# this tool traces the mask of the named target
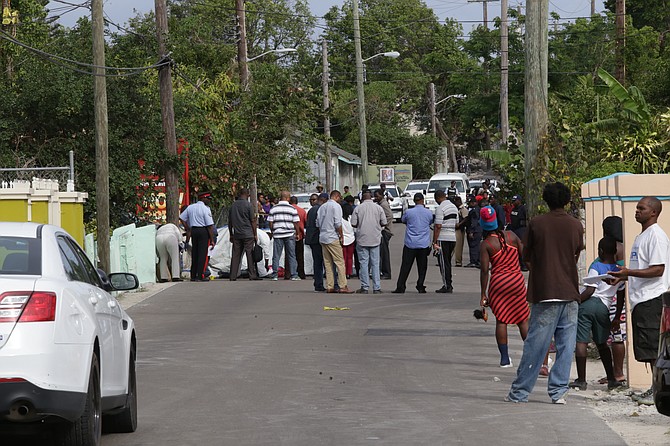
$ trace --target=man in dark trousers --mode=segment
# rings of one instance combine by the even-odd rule
[[[452,266],[452,258],[456,243],[456,233],[455,227],[458,220],[458,210],[455,204],[451,200],[447,199],[445,192],[441,190],[437,190],[434,195],[436,201],[438,206],[435,212],[435,218],[433,234],[433,248],[436,252],[438,257],[438,262],[443,281],[443,286],[435,292],[437,293],[453,293]]]
[[[305,242],[310,248],[313,261],[313,274],[314,290],[317,292],[326,292],[323,282],[324,276],[324,265],[322,249],[319,239],[319,229],[316,225],[317,215],[319,207],[324,203],[328,201],[329,197],[325,192],[321,194],[311,194],[310,199],[311,207],[307,213],[307,218],[305,226]]]
[[[230,280],[235,281],[239,275],[242,255],[246,254],[247,263],[250,280],[263,280],[258,277],[255,263],[253,261],[253,251],[254,245],[257,239],[257,225],[252,206],[249,200],[249,194],[248,190],[243,188],[239,191],[237,199],[232,205],[229,211],[229,228],[230,240],[232,244],[232,251],[230,271]]]
[[[400,294],[404,293],[406,288],[406,282],[415,259],[417,264],[418,274],[418,278],[416,288],[420,294],[426,293],[426,289],[424,283],[427,270],[428,258],[431,247],[431,231],[430,226],[433,220],[433,213],[424,207],[424,196],[420,192],[414,195],[415,207],[407,210],[402,217],[402,222],[406,224],[406,228],[401,266],[396,288],[393,293]]]
[[[388,202],[381,189],[375,190],[373,199],[377,204],[381,206],[384,211],[387,220],[387,224],[382,231],[382,238],[380,248],[380,262],[381,280],[388,280],[392,279],[389,244],[390,240],[393,236],[392,230],[393,220],[393,213]]]
[[[512,199],[513,203],[513,208],[510,214],[510,222],[509,229],[516,234],[519,239],[523,241],[525,236],[527,224],[527,211],[522,202],[522,197],[519,195],[514,195]],[[520,258],[521,268],[523,271],[527,271],[527,267],[524,263],[520,252]]]
[[[305,227],[307,216],[307,212],[299,206],[297,197],[292,196],[289,201],[292,207],[294,207],[298,213],[300,220],[298,226],[299,227],[296,234],[296,245],[295,252],[298,276],[300,279],[305,280],[306,278],[304,266],[304,244]],[[290,268],[288,256],[285,256],[285,266],[284,264],[285,271],[289,271]],[[284,279],[289,280],[289,276],[285,274]]]
[[[470,262],[465,267],[480,268],[480,249],[482,234],[482,229],[479,222],[480,206],[477,201],[476,197],[471,197],[469,201],[469,211],[468,216],[462,226],[466,228],[466,237],[469,248],[469,254]]]
[[[208,244],[216,245],[216,236],[214,230],[214,223],[209,205],[211,202],[212,195],[208,192],[204,192],[198,195],[198,201],[188,206],[180,215],[180,219],[186,231],[186,242],[191,241],[192,246],[191,255],[192,259],[191,266],[191,282],[208,281],[204,276],[205,263],[208,255]]]
[[[527,299],[531,306],[529,327],[516,377],[505,400],[511,402],[527,402],[538,377],[553,336],[557,350],[556,360],[548,376],[548,393],[553,404],[566,404],[572,357],[576,344],[579,302],[580,298],[578,270],[577,265],[580,253],[584,249],[583,230],[581,222],[567,213],[564,207],[570,202],[571,196],[567,186],[559,182],[546,184],[542,195],[551,212],[533,218],[529,223],[522,256],[530,268]]]

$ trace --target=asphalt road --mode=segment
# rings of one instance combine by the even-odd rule
[[[246,280],[178,284],[129,309],[138,329],[139,427],[137,433],[103,436],[103,446],[164,445],[445,445],[522,444],[532,441],[543,445],[566,444],[619,445],[626,444],[581,401],[568,399],[568,406],[552,405],[546,393],[546,380],[540,380],[528,404],[503,403],[516,369],[501,369],[494,337],[494,324],[475,321],[471,314],[478,301],[478,270],[456,268],[456,291],[452,296],[432,293],[440,286],[438,269],[431,259],[428,280],[428,294],[418,295],[410,281],[405,295],[327,295],[312,292],[311,281],[250,282]],[[516,330],[511,330],[510,351],[517,364],[523,346]],[[398,270],[402,240],[398,234],[393,239],[394,275]],[[324,311],[324,306],[347,306],[350,310]],[[396,282],[383,281],[383,290],[392,291]],[[351,280],[351,289],[359,287],[356,279]]]

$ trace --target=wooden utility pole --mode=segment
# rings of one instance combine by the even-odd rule
[[[488,3],[486,0],[482,2],[483,6],[483,26],[488,29]]]
[[[500,96],[500,103],[501,111],[500,115],[501,135],[501,142],[507,150],[509,130],[509,120],[508,103],[509,99],[508,88],[509,61],[508,42],[509,33],[508,18],[508,0],[501,0],[501,23],[500,27],[501,39],[501,73]]]
[[[329,73],[328,52],[327,44],[326,40],[322,40],[322,90],[323,98],[324,126],[324,145],[325,181],[325,187],[327,192],[332,191],[332,164],[330,146],[330,120],[329,116],[330,112],[329,93],[329,83],[330,77]]]
[[[593,17],[596,13],[596,0],[591,0],[591,17]]]
[[[615,10],[616,18],[616,56],[615,77],[621,84],[625,86],[626,71],[625,60],[625,51],[626,41],[625,37],[626,29],[626,7],[625,0],[616,0]]]
[[[171,70],[171,65],[167,64],[159,67],[159,79],[162,125],[164,136],[164,146],[167,159],[172,160],[177,158],[177,147],[174,112]],[[166,221],[177,225],[179,216],[179,204],[178,175],[172,163],[168,163],[165,173],[166,199]],[[168,33],[168,26],[166,0],[155,0],[155,9],[159,56],[161,62],[169,60],[166,45]]]
[[[248,57],[246,31],[246,25],[245,2],[244,0],[236,0],[236,5],[238,24],[238,61],[240,76],[240,80],[243,90],[248,90],[249,75],[247,59]]]
[[[525,61],[526,66],[525,79],[525,167],[527,207],[532,216],[536,213],[539,205],[539,190],[541,185],[537,184],[536,177],[538,164],[538,149],[546,143],[548,124],[548,0],[536,0],[527,2],[526,6]]]
[[[366,118],[365,107],[364,84],[364,67],[362,57],[360,27],[360,22],[358,4],[358,0],[353,0],[353,14],[354,36],[357,86],[357,94],[359,126],[359,133],[362,169],[362,184],[368,184],[368,156],[367,139]]]
[[[98,256],[101,268],[106,272],[110,273],[110,223],[109,200],[109,171],[108,148],[108,119],[105,68],[105,52],[103,6],[103,0],[92,0],[91,11],[93,50],[94,98],[95,142],[96,152],[96,216]]]

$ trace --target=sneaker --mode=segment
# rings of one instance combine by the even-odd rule
[[[507,364],[500,364],[500,368],[512,368],[513,366],[513,364],[510,358],[509,361]]]
[[[552,404],[554,404],[565,405],[567,402],[565,398],[566,397],[562,397],[555,400],[552,400]]]
[[[520,400],[516,400],[509,397],[511,396],[508,395],[504,397],[503,401],[507,402],[516,403],[525,403],[528,401]]]
[[[453,293],[453,288],[448,288],[443,286],[443,287],[435,291],[437,293]]]
[[[581,391],[586,391],[587,389],[587,382],[585,381],[578,381],[577,379],[572,382],[568,384],[569,388],[577,389]]]
[[[368,289],[362,288],[359,289],[354,292],[357,294],[368,294]]]
[[[653,389],[651,388],[646,391],[642,393],[634,393],[631,395],[631,399],[636,402],[640,400],[648,398],[653,395]]]
[[[294,281],[300,281],[303,280],[299,277],[291,277],[291,280]]]
[[[639,398],[637,401],[638,406],[639,405],[644,405],[651,406],[655,405],[655,402],[653,397],[653,393],[647,396]]]
[[[375,294],[383,294],[382,290],[381,289],[379,290],[375,290],[374,289],[373,294],[377,295]]]
[[[539,376],[540,377],[548,377],[549,375],[549,369],[547,365],[542,365],[540,369]]]
[[[276,277],[272,277],[271,280],[274,281],[278,281],[278,277],[274,276]]]

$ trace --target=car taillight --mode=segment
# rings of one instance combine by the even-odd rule
[[[31,322],[54,321],[56,309],[56,294],[51,292],[45,292],[37,291],[33,292],[23,291],[6,292],[0,295],[0,322]]]

